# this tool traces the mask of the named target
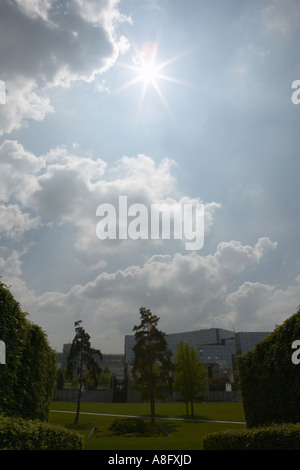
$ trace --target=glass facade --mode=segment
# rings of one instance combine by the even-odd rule
[[[236,343],[237,353],[238,355],[243,354],[254,348],[256,344],[266,337],[269,333],[265,332],[238,332],[240,333],[236,333]]]
[[[166,335],[168,346],[172,353],[172,360],[175,358],[178,346],[181,341],[186,342],[193,346],[199,354],[202,361],[207,367],[211,376],[219,373],[223,370],[231,370],[235,369],[235,357],[245,353],[254,348],[257,343],[271,333],[267,332],[236,332],[219,328],[209,328],[171,334]],[[124,354],[103,354],[103,359],[99,363],[103,370],[106,367],[119,378],[124,375],[124,368],[125,364],[130,365],[134,359],[133,347],[135,343],[135,339],[134,335],[125,335],[125,343]],[[59,354],[59,367],[66,367],[71,344],[64,344],[62,353]]]
[[[102,359],[101,361],[97,355],[95,358],[97,362],[103,371],[107,367],[112,374],[119,378],[124,376],[124,354],[102,354]],[[63,344],[63,349],[62,353],[58,353],[58,367],[67,368],[68,358],[71,347],[71,343]]]
[[[219,328],[211,328],[171,334],[167,334],[166,338],[169,348],[172,352],[172,358],[175,358],[178,345],[181,341],[186,342],[193,346],[200,355],[202,362],[211,368],[214,368],[219,371],[224,370],[234,370],[234,358],[238,355],[243,354],[254,348],[257,343],[270,333],[264,332],[246,332],[236,333],[232,331]],[[133,362],[134,356],[132,348],[133,348],[135,341],[134,335],[127,335],[125,338],[125,363],[129,364]]]

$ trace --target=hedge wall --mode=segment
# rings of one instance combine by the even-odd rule
[[[244,355],[238,357],[239,376],[246,422],[248,428],[277,423],[295,423],[300,422],[300,365],[293,364],[291,358],[293,353],[292,344],[295,340],[300,340],[300,307],[297,312],[289,318],[281,325],[276,327],[273,332],[257,344],[255,348]]]
[[[83,447],[83,437],[74,431],[64,429],[63,427],[51,425],[47,423],[36,420],[34,421],[29,421],[19,418],[6,417],[0,416],[0,450],[81,450]]]
[[[279,425],[275,425],[253,429],[249,429],[237,431],[228,431],[213,433],[204,438],[203,443],[204,450],[300,450],[300,424],[283,424]]]
[[[27,314],[22,311],[19,304],[14,298],[7,287],[0,281],[0,340],[5,343],[6,351],[6,364],[0,364],[0,413],[5,415],[22,417],[28,419],[34,419],[47,420],[50,402],[52,398],[53,388],[56,371],[56,355],[49,345],[45,334],[40,327],[28,321]]]

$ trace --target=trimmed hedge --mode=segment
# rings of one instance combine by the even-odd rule
[[[254,429],[236,430],[213,433],[205,437],[203,441],[203,449],[206,450],[300,450],[300,424],[292,424],[273,425]]]
[[[114,421],[110,427],[109,430],[113,432],[113,433],[117,435],[136,434],[142,434],[142,435],[146,433],[147,427],[144,421],[138,418],[122,418]]]
[[[36,420],[32,421],[28,421],[20,418],[15,418],[0,416],[0,450],[82,450],[83,446],[83,437],[74,431],[68,430],[58,425],[54,425]]]
[[[48,343],[46,335],[39,326],[32,323],[27,319],[27,313],[23,312],[20,306],[6,286],[0,280],[0,340],[4,342],[6,347],[6,364],[1,364],[0,385],[0,413],[9,416],[35,420],[47,421],[49,412],[49,405],[52,398],[57,358],[55,353]]]
[[[274,331],[256,345],[254,349],[237,358],[238,362],[239,376],[246,422],[248,428],[284,423],[300,423],[300,388],[299,383],[300,365],[293,364],[291,358],[294,351],[291,346],[293,342],[300,339],[300,307],[297,312],[290,317],[281,325],[276,327]]]

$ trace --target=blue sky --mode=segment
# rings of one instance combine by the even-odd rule
[[[292,103],[292,82],[300,79],[299,60],[300,9],[298,0],[245,1],[223,0],[74,0],[69,2],[44,0],[2,0],[0,7],[0,78],[6,84],[6,104],[0,104],[0,273],[31,320],[46,330],[51,345],[59,351],[74,335],[74,322],[81,319],[94,344],[105,353],[123,353],[124,338],[139,320],[139,308],[144,305],[160,317],[160,327],[167,333],[210,327],[234,328],[238,331],[270,331],[297,310],[299,303],[300,272],[299,243],[299,138],[300,106]],[[96,207],[103,203],[115,204],[119,195],[127,195],[129,201],[149,206],[155,201],[200,202],[205,204],[205,235],[203,248],[195,252],[186,251],[182,242],[171,240],[99,240],[96,236]],[[156,50],[155,65],[161,69],[153,82],[139,81],[143,53]]]

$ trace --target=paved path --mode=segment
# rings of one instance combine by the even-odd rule
[[[196,419],[188,418],[173,418],[156,416],[157,421],[158,420],[166,420],[183,421],[204,422],[224,423],[229,424],[247,424],[244,422],[237,421],[215,420]],[[112,414],[104,413],[84,412],[80,412],[81,415],[96,415],[101,416],[120,417],[137,418],[141,418],[150,419],[150,416],[142,416],[128,415]],[[55,410],[50,410],[50,412],[67,413],[74,414],[77,412],[73,411]]]

